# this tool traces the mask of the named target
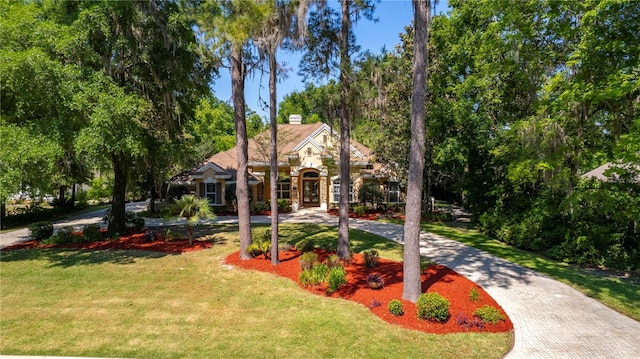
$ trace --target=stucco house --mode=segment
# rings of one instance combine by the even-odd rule
[[[278,163],[279,179],[277,185],[277,198],[289,200],[293,211],[305,207],[336,208],[339,200],[339,135],[325,123],[303,124],[299,115],[291,115],[289,124],[278,124]],[[237,154],[235,147],[226,151],[218,153],[192,169],[184,172],[171,179],[171,186],[184,186],[197,196],[209,198],[211,205],[224,207],[229,205],[227,191],[234,191],[237,167]],[[399,203],[403,200],[399,185],[389,167],[375,162],[375,157],[369,148],[352,139],[351,144],[350,173],[351,180],[350,195],[350,202],[357,202],[358,188],[369,182],[377,184],[386,197],[387,203]],[[248,141],[248,162],[252,203],[270,201],[270,170],[269,146],[270,140],[270,131],[266,130]]]

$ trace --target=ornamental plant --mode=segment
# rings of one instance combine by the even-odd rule
[[[39,241],[49,238],[53,235],[54,229],[52,222],[40,221],[42,222],[36,222],[29,225],[28,229],[32,238]]]
[[[449,317],[449,310],[450,302],[439,294],[437,293],[423,293],[418,298],[416,305],[418,319],[441,322],[445,322]]]
[[[379,255],[378,251],[374,249],[369,249],[371,250],[366,250],[362,252],[364,259],[366,269],[367,268],[373,268],[377,266],[378,265]]]
[[[346,272],[344,268],[340,266],[331,267],[327,276],[327,281],[328,285],[327,292],[330,293],[336,292],[342,285],[347,283],[346,276]]]
[[[179,199],[175,200],[174,207],[176,212],[179,212],[178,216],[187,220],[187,230],[189,242],[189,246],[193,244],[193,226],[197,225],[199,219],[215,217],[211,211],[207,198],[199,198],[192,195],[184,195]]]
[[[316,253],[312,252],[304,252],[300,257],[299,262],[302,270],[310,270],[318,260],[318,256]]]
[[[401,316],[404,314],[403,305],[401,301],[397,299],[392,299],[388,304],[388,309],[390,313],[391,314],[395,316]]]
[[[479,318],[483,321],[495,325],[500,321],[504,321],[506,319],[504,315],[496,308],[488,305],[485,305],[480,308],[476,309],[473,313],[473,315]]]

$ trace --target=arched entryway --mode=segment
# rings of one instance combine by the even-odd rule
[[[320,176],[318,170],[308,170],[302,174],[301,182],[302,192],[301,190],[302,200],[302,205],[306,207],[316,207],[320,206]]]

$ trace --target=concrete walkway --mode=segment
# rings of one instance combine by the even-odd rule
[[[505,309],[515,326],[515,344],[507,358],[607,358],[635,359],[640,358],[640,323],[621,314],[584,295],[564,284],[533,271],[446,238],[423,232],[421,236],[421,254],[454,270],[482,286]],[[403,226],[379,222],[350,219],[350,227],[374,233],[399,243],[403,243]],[[337,225],[338,219],[319,210],[303,210],[296,213],[279,216],[281,223],[313,223]],[[98,223],[103,215],[96,213],[86,215],[82,218],[58,222],[56,226]],[[23,240],[28,233],[17,231],[0,235],[0,247],[10,242]],[[184,221],[169,221],[158,219],[147,219],[147,226],[178,225]],[[237,217],[218,217],[213,223],[237,223]],[[253,216],[252,223],[270,223],[270,216]]]

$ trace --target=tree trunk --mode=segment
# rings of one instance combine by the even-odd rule
[[[4,229],[6,226],[5,222],[6,218],[6,199],[2,198],[0,198],[0,230]]]
[[[75,208],[76,194],[76,185],[74,182],[71,187],[71,200],[69,206],[71,208]]]
[[[338,239],[337,253],[340,258],[345,259],[351,257],[349,239],[349,198],[350,176],[350,129],[348,105],[350,68],[349,47],[348,43],[351,24],[349,14],[350,0],[342,0],[342,26],[340,36],[340,73],[341,95],[340,139],[340,181],[339,214]]]
[[[126,195],[127,167],[125,162],[115,154],[113,154],[112,159],[114,174],[114,183],[111,209],[109,213],[107,232],[109,236],[113,236],[117,234],[125,234],[127,230],[126,223],[126,209],[125,211]]]
[[[155,185],[155,179],[154,168],[155,167],[151,166],[148,171],[148,178],[147,180],[149,185],[150,195],[150,201],[148,210],[152,213],[156,213],[155,204],[155,200],[157,196],[156,186]]]
[[[232,98],[234,106],[234,114],[236,135],[237,151],[237,174],[236,193],[238,208],[239,225],[240,247],[240,259],[247,260],[251,258],[246,249],[252,244],[251,231],[249,194],[248,175],[248,142],[247,138],[244,87],[244,80],[242,52],[242,47],[234,46],[231,53],[231,69],[232,91]]]
[[[270,150],[270,187],[271,209],[271,247],[270,251],[271,257],[271,262],[274,266],[279,264],[279,255],[278,242],[279,224],[278,211],[277,192],[278,168],[277,143],[277,115],[276,111],[277,101],[276,85],[277,77],[277,67],[275,50],[271,50],[269,56],[269,65],[270,73],[269,82],[270,104],[270,125],[271,129]]]
[[[414,0],[414,24],[415,28],[413,85],[411,111],[411,139],[406,208],[406,217],[404,229],[403,299],[413,302],[416,302],[421,293],[420,268],[420,224],[424,161],[425,137],[424,133],[426,89],[427,85],[427,50],[429,11],[430,0]]]

